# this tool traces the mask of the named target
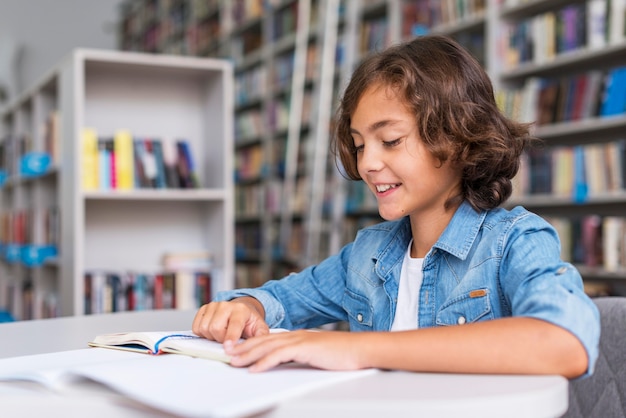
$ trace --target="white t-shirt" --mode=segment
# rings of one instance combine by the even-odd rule
[[[413,258],[410,256],[412,239],[405,254],[402,266],[398,294],[395,314],[391,328],[391,331],[397,331],[414,329],[418,328],[418,318],[419,298],[420,290],[423,279],[423,258]]]

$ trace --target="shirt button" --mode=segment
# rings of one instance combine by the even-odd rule
[[[363,320],[363,316],[360,312],[358,315],[357,313],[357,320],[360,324]]]
[[[466,322],[466,318],[464,316],[460,316],[457,321],[458,324],[461,325],[465,324]]]
[[[560,267],[556,272],[556,274],[560,275],[565,273],[567,271],[567,267],[563,266],[564,267]]]

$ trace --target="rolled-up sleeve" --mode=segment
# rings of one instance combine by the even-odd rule
[[[328,323],[346,320],[346,314],[342,307],[342,301],[345,290],[347,260],[349,255],[352,244],[348,244],[337,254],[327,258],[319,264],[305,269],[298,273],[294,273],[278,280],[270,280],[260,287],[255,289],[237,289],[218,293],[214,300],[218,301],[231,300],[238,297],[250,296],[255,298],[261,302],[265,310],[265,320],[271,328],[279,327],[288,329],[309,328],[315,327]]]
[[[578,338],[585,348],[588,356],[588,368],[585,375],[589,375],[593,372],[598,355],[600,332],[600,318],[598,308],[585,293],[582,279],[577,269],[569,263],[561,261],[559,251],[560,245],[557,233],[548,223],[526,218],[512,229],[506,244],[504,255],[501,265],[501,284],[510,301],[513,315],[531,317],[544,320],[568,330]]]

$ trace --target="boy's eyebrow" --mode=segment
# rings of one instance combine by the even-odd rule
[[[366,128],[367,132],[370,133],[387,126],[392,125],[399,122],[399,121],[387,119],[385,120],[381,120],[373,123]],[[350,132],[353,133],[360,134],[360,132],[354,128],[350,127]]]

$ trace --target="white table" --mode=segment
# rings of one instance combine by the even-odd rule
[[[390,372],[381,372],[309,392],[305,395],[288,400],[276,408],[260,415],[273,418],[294,417],[378,417],[382,416],[401,417],[559,417],[566,411],[568,399],[568,381],[560,376],[508,376]],[[97,334],[126,331],[160,331],[190,329],[194,311],[146,311],[74,317],[0,324],[0,358],[85,348],[87,342]],[[0,384],[0,401],[3,417],[33,417],[45,414],[49,416],[129,417],[165,416],[157,411],[150,410],[96,385],[82,387],[58,397],[46,392],[27,395],[14,390],[14,385]]]

